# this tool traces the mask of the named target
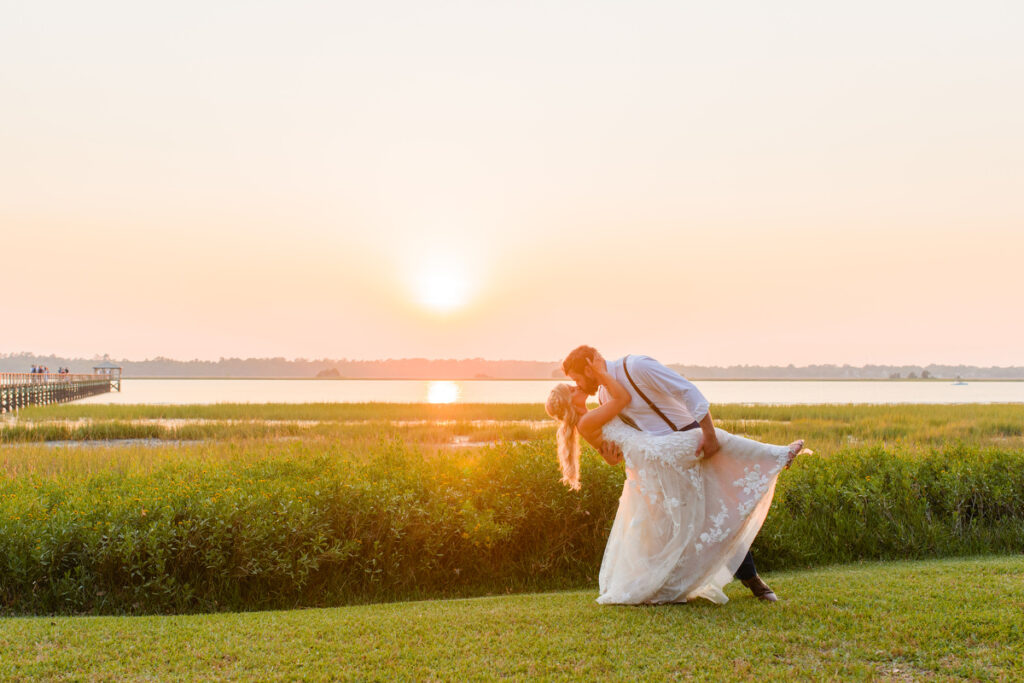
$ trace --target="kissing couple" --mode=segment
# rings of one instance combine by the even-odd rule
[[[561,368],[575,384],[558,384],[546,401],[546,412],[558,421],[557,446],[563,484],[579,490],[580,436],[598,450],[609,465],[625,464],[626,480],[600,568],[598,602],[604,604],[654,604],[684,602],[700,597],[720,604],[729,601],[722,589],[735,576],[761,600],[775,603],[777,596],[759,576],[749,549],[768,513],[778,476],[804,448],[800,439],[787,446],[765,444],[715,428],[707,401],[695,385],[649,356],[633,355],[607,362],[593,347],[579,346],[566,357]],[[596,393],[601,406],[588,411],[586,399]]]

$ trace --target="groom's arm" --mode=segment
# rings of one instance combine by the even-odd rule
[[[699,421],[703,436],[703,448],[702,446],[703,457],[709,457],[715,454],[720,448],[720,447],[710,411]]]
[[[647,357],[641,357],[633,366],[633,373],[637,381],[659,389],[671,395],[684,404],[695,421],[702,422],[708,415],[710,406],[708,401],[696,386],[678,373],[668,368],[653,358]]]
[[[637,364],[639,373],[645,381],[672,395],[685,405],[692,416],[700,425],[703,436],[703,455],[708,458],[720,449],[708,400],[692,382],[652,358],[644,357]]]

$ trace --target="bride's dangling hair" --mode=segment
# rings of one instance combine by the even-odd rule
[[[559,421],[559,425],[557,429],[557,445],[558,459],[562,474],[561,482],[573,490],[580,490],[580,451],[579,436],[576,427],[579,417],[572,404],[572,390],[571,385],[562,383],[553,388],[546,402],[545,408],[548,415]]]

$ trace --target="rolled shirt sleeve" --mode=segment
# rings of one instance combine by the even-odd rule
[[[668,368],[656,360],[647,356],[636,357],[630,367],[633,374],[644,380],[648,385],[657,387],[666,393],[675,397],[685,405],[695,420],[699,422],[708,414],[710,405],[706,398],[694,384],[676,372]]]

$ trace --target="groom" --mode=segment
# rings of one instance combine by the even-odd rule
[[[642,431],[659,434],[700,428],[703,436],[703,458],[711,457],[720,449],[708,402],[695,385],[652,358],[645,356],[631,356],[627,373],[622,359],[606,364],[607,372],[628,390],[633,400],[621,413],[626,423]],[[600,354],[591,346],[578,346],[562,362],[562,371],[576,383],[577,387],[589,395],[597,394],[602,404],[608,399],[607,389],[599,382],[587,363],[595,358],[600,362],[604,362]],[[768,602],[778,601],[776,595],[757,573],[751,553],[748,551],[734,576],[751,590],[755,597]],[[621,452],[614,443],[606,441],[602,450],[606,459],[613,462],[621,459]]]

